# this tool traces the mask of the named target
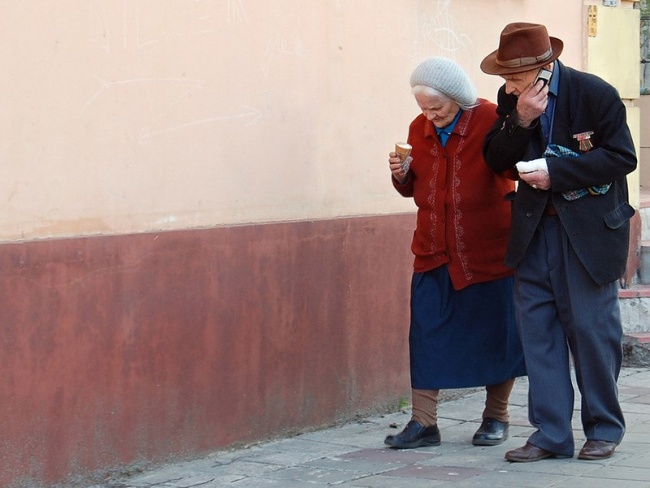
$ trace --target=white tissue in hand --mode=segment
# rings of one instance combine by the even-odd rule
[[[529,161],[521,161],[515,164],[518,172],[523,173],[527,173],[541,170],[548,173],[548,169],[545,157]]]
[[[409,172],[410,164],[413,159],[411,156],[407,156],[405,160],[402,162],[401,166],[401,170],[405,173]]]

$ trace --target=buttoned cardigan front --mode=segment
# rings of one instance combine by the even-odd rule
[[[471,284],[493,280],[512,274],[512,270],[503,264],[510,226],[511,204],[503,198],[514,189],[514,182],[503,175],[496,174],[485,163],[482,153],[484,137],[496,120],[496,105],[480,98],[479,105],[462,113],[445,146],[441,144],[432,123],[422,113],[410,123],[408,141],[414,147],[411,154],[413,160],[403,185],[393,178],[394,187],[403,197],[412,197],[417,207],[417,221],[411,247],[414,254],[414,271],[425,272],[447,264],[453,287],[458,290]]]

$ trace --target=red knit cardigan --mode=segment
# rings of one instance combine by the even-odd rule
[[[412,162],[404,184],[400,184],[393,178],[395,189],[405,197],[413,197],[417,208],[417,223],[412,243],[415,272],[424,272],[447,264],[454,288],[458,290],[471,284],[493,280],[512,274],[512,270],[503,264],[510,226],[511,204],[503,197],[514,189],[514,182],[503,175],[497,175],[486,164],[482,155],[482,146],[485,135],[497,119],[495,104],[479,98],[479,105],[462,113],[444,148],[440,142],[432,122],[421,114],[410,123],[408,141],[412,146]]]

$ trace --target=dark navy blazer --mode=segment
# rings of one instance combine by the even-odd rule
[[[546,158],[552,187],[550,191],[536,190],[521,180],[513,199],[512,228],[505,260],[507,266],[516,267],[523,257],[550,199],[555,208],[576,253],[594,281],[600,285],[619,279],[624,273],[628,254],[629,238],[629,221],[635,210],[629,205],[626,176],[636,168],[637,162],[634,145],[626,120],[626,109],[615,88],[596,76],[569,68],[556,60],[555,70],[560,70],[560,86],[555,108],[552,142],[581,154],[577,157],[560,157]],[[540,158],[545,149],[539,119],[529,129],[517,126],[515,114],[517,98],[506,93],[504,84],[499,90],[497,111],[499,118],[485,139],[484,154],[487,164],[497,172],[511,170],[517,162]],[[612,185],[605,195],[587,195],[572,201],[565,200],[562,192],[609,184]],[[586,152],[580,150],[579,141],[572,136],[593,131],[590,140],[594,147]]]

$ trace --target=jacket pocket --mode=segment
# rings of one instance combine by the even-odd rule
[[[634,208],[626,202],[623,202],[618,208],[606,215],[604,217],[605,224],[611,229],[618,229],[624,224],[631,219],[635,212]]]

